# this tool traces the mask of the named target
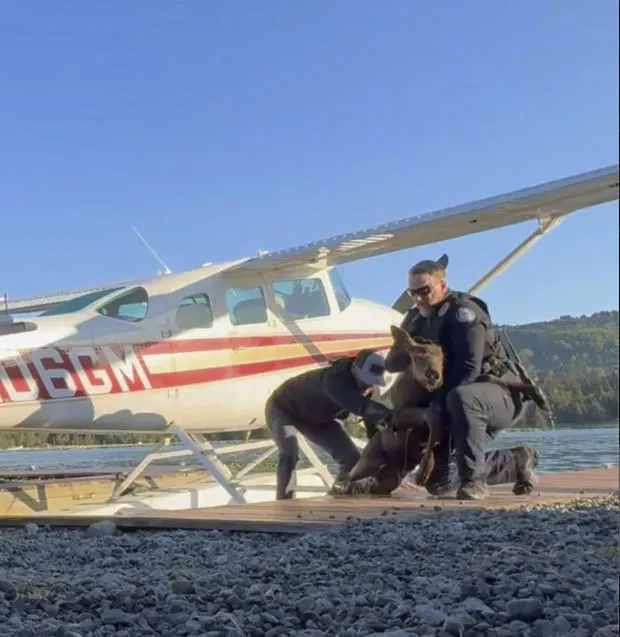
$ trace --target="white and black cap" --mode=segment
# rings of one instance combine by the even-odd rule
[[[353,363],[353,366],[360,381],[370,386],[386,386],[385,371],[385,360],[383,355],[371,349],[362,349],[356,356]]]

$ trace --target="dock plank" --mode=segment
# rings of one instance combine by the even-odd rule
[[[174,511],[155,510],[138,514],[120,512],[113,516],[71,516],[39,514],[31,516],[0,517],[0,526],[20,526],[32,521],[40,525],[70,527],[84,526],[106,519],[113,519],[119,528],[148,529],[211,529],[275,533],[306,533],[348,523],[352,521],[376,519],[382,517],[393,519],[411,519],[424,515],[451,514],[469,510],[519,509],[524,506],[568,502],[586,498],[604,497],[618,490],[618,466],[563,473],[540,474],[536,490],[530,496],[514,496],[511,492],[511,485],[491,486],[491,496],[483,502],[473,502],[429,498],[425,490],[417,488],[401,488],[388,497],[333,497],[327,496],[278,502],[273,501],[246,505],[235,505]]]

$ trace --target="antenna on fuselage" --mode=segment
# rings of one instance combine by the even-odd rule
[[[140,240],[151,253],[158,262],[159,264],[163,266],[164,270],[163,274],[168,274],[172,273],[172,272],[146,240],[135,227],[132,226],[132,229],[137,236]]]

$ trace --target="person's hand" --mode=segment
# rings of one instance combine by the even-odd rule
[[[392,410],[381,404],[373,401],[370,401],[365,410],[363,416],[364,421],[372,426],[379,426],[389,424],[392,418]]]

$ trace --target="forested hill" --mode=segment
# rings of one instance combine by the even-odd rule
[[[554,407],[558,423],[590,423],[618,421],[618,367],[619,345],[619,311],[602,311],[589,316],[574,317],[564,316],[551,321],[521,325],[503,326],[514,346],[529,369],[534,371]]]
[[[542,373],[580,364],[592,368],[617,369],[619,349],[619,311],[604,311],[588,316],[576,317],[564,316],[551,321],[512,326],[503,326],[521,357],[531,363],[538,372]]]

